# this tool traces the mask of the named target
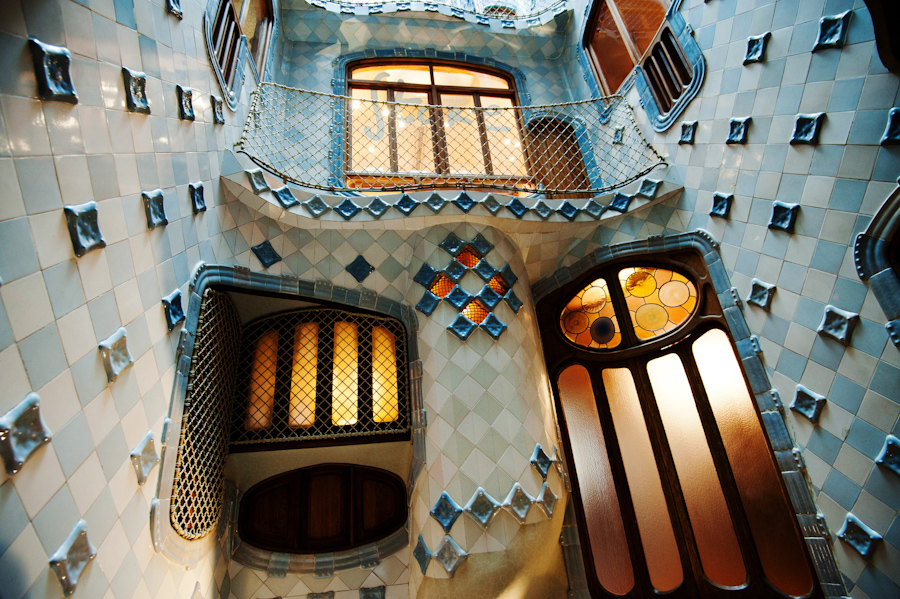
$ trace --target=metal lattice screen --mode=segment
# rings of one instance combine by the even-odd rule
[[[247,325],[242,333],[241,354],[237,369],[231,432],[231,446],[405,432],[409,430],[408,370],[405,331],[400,323],[394,319],[341,310],[316,308],[293,311],[265,317]]]
[[[224,464],[227,454],[228,428],[240,331],[240,325],[237,312],[226,294],[207,289],[203,298],[188,381],[176,462],[170,510],[170,522],[181,537],[191,540],[199,539],[213,530],[217,523],[221,507],[224,482]]]
[[[260,165],[297,184],[325,190],[360,189],[379,191],[405,191],[436,188],[500,189],[516,192],[568,193],[596,193],[608,191],[636,180],[664,162],[637,128],[631,106],[619,96],[563,104],[517,107],[466,107],[387,102],[331,95],[262,83],[253,94],[249,115],[238,147]]]

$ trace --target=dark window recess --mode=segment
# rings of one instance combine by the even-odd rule
[[[668,113],[678,99],[691,83],[693,72],[671,31],[666,28],[662,32],[659,40],[653,47],[643,66],[649,86],[662,114]]]
[[[268,479],[250,488],[244,495],[241,503],[238,530],[243,541],[265,550],[303,554],[345,550],[382,539],[403,526],[407,519],[406,489],[402,479],[387,471],[367,467],[339,464],[328,464],[293,471]]]
[[[234,6],[231,0],[225,0],[220,4],[212,30],[212,42],[216,61],[226,82],[226,86],[230,89],[233,83],[237,62],[238,51],[241,35],[241,30],[238,24]]]

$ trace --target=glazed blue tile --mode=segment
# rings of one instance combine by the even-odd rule
[[[322,200],[320,196],[314,195],[313,197],[303,203],[303,205],[313,218],[316,219],[320,218],[325,213],[332,208]]]
[[[881,536],[861,521],[853,513],[848,513],[844,524],[837,536],[847,543],[862,556],[864,560],[869,560],[882,540]]]
[[[444,568],[451,579],[454,576],[455,572],[466,558],[468,554],[449,536],[446,534],[440,546],[434,553],[434,557]]]
[[[784,349],[779,356],[775,369],[778,372],[795,381],[800,380],[807,363],[807,358],[799,355],[789,350]]]
[[[859,451],[874,461],[881,452],[887,434],[858,417],[853,420],[846,438],[846,443]]]
[[[463,510],[446,492],[443,492],[438,500],[430,511],[430,515],[440,524],[445,533],[449,533]]]
[[[443,274],[455,282],[458,282],[468,270],[465,266],[458,261],[454,259],[442,270]]]
[[[659,180],[643,179],[640,187],[636,194],[649,199],[652,199],[656,197],[661,181]]]
[[[880,569],[874,564],[868,564],[859,576],[855,586],[859,587],[869,598],[895,598],[900,597],[900,587]],[[848,589],[853,585],[851,580],[845,580],[845,585]]]
[[[481,259],[472,270],[487,283],[498,271],[485,259]]]
[[[528,212],[529,208],[522,203],[516,196],[505,206],[517,219],[520,219]]]
[[[452,203],[460,209],[464,213],[468,213],[477,203],[471,198],[467,192],[463,190],[452,200]]]
[[[789,233],[793,233],[797,215],[800,208],[799,204],[791,204],[775,200],[772,204],[772,214],[767,228],[781,230]]]
[[[345,198],[341,203],[336,206],[333,210],[342,217],[345,221],[349,221],[362,210],[358,205],[348,198]]]
[[[529,511],[533,504],[533,500],[517,481],[513,485],[508,495],[503,504],[521,524],[525,523]]]
[[[481,291],[476,296],[481,302],[491,309],[495,308],[501,300],[502,297],[488,285],[485,285]]]
[[[811,268],[834,274],[838,273],[847,248],[843,245],[823,240],[818,240],[811,264]]]
[[[170,294],[162,298],[162,302],[163,306],[168,330],[172,331],[177,324],[185,320],[185,314],[182,305],[182,299],[181,292],[177,289]]]
[[[479,256],[484,257],[494,249],[494,245],[487,240],[483,235],[479,233],[468,244]]]
[[[36,450],[51,440],[51,436],[43,422],[40,412],[40,397],[34,393],[29,393],[21,402],[0,418],[0,457],[9,476],[15,475]]]
[[[507,329],[507,325],[500,320],[492,311],[488,315],[480,325],[481,328],[490,335],[493,339],[497,340],[503,333]]]
[[[163,194],[161,189],[154,189],[156,190],[142,192],[142,199],[144,207],[147,226],[147,230],[153,230],[158,227],[164,226],[168,224],[165,212]]]
[[[257,169],[253,170],[245,171],[252,190],[257,195],[262,193],[262,192],[270,190],[270,186],[266,180],[261,169]]]
[[[429,291],[426,291],[421,299],[416,305],[416,309],[428,316],[432,316],[431,315],[439,304],[441,299]]]
[[[102,362],[106,372],[108,382],[111,383],[115,382],[121,373],[133,364],[133,359],[127,348],[127,332],[124,327],[120,327],[114,334],[100,342],[99,346],[99,350]]]
[[[432,557],[431,553],[424,540],[423,536],[420,534],[416,545],[413,551],[413,555],[423,575],[425,574]]]
[[[438,274],[437,270],[427,263],[423,263],[416,275],[414,276],[413,280],[427,289],[431,286]]]
[[[49,101],[60,101],[74,104],[78,103],[77,93],[72,82],[70,70],[71,64],[71,55],[67,48],[43,43],[33,37],[29,39],[39,94],[42,100]]]
[[[817,330],[818,333],[836,340],[845,346],[850,344],[850,340],[854,329],[859,321],[859,314],[846,311],[831,305],[826,305],[824,312],[823,319]]]
[[[67,538],[49,559],[50,568],[56,575],[62,587],[65,596],[68,597],[75,593],[79,581],[84,570],[96,555],[96,550],[87,538],[87,523],[82,519],[77,522]]]
[[[842,441],[821,427],[815,427],[813,430],[806,448],[815,454],[827,463],[833,465],[843,445]]]
[[[791,145],[814,145],[818,143],[820,129],[825,117],[825,112],[805,114],[798,114],[796,118],[792,135],[790,142]]]
[[[514,285],[518,278],[512,270],[508,263],[499,270],[499,274],[507,284],[510,288]]]
[[[749,37],[747,41],[747,49],[743,63],[745,65],[760,62],[765,62],[766,58],[766,53],[768,42],[771,37],[771,32],[767,32],[761,35]]]
[[[300,205],[301,202],[295,197],[288,186],[283,186],[276,189],[272,189],[271,192],[282,207],[282,208],[287,209]]]
[[[461,311],[465,306],[472,299],[472,295],[465,291],[461,286],[457,284],[451,290],[443,299],[459,311]]]
[[[598,220],[606,210],[606,206],[600,203],[593,199],[590,199],[585,205],[583,212],[587,214],[595,220]]]
[[[523,304],[523,303],[517,296],[514,291],[510,290],[505,296],[504,298],[507,303],[514,313],[518,313],[519,310]]]
[[[462,340],[465,341],[477,327],[477,325],[462,314],[458,314],[456,318],[448,328],[453,333]]]
[[[829,496],[846,510],[851,510],[856,502],[861,491],[861,487],[845,476],[836,469],[832,469],[821,490]]]
[[[478,488],[463,510],[483,529],[487,528],[494,517],[502,506],[482,488]]]
[[[395,209],[401,212],[405,216],[409,216],[415,209],[419,203],[405,192],[398,201],[394,205]]]
[[[440,212],[443,209],[447,202],[437,191],[431,193],[428,198],[424,203],[430,209],[436,214]]]
[[[556,212],[571,222],[577,217],[581,210],[575,206],[567,200],[564,200],[561,205],[557,208]]]
[[[830,401],[855,415],[858,411],[865,393],[865,388],[841,375],[837,375],[829,393]]]
[[[545,480],[537,497],[535,502],[550,519],[553,514],[554,508],[557,502],[557,497],[550,488],[548,482]]]
[[[712,216],[725,219],[729,218],[730,209],[734,198],[734,194],[723,194],[719,192],[713,193],[713,205],[709,214]]]
[[[146,93],[146,75],[143,71],[132,70],[126,67],[122,67],[127,109],[131,112],[146,114],[150,114],[151,110],[148,101]]]
[[[900,369],[880,360],[868,388],[890,399],[896,403],[900,403]]]
[[[192,101],[193,90],[189,87],[183,87],[180,85],[176,85],[177,98],[179,114],[179,118],[182,120],[195,121],[195,116]]]
[[[361,254],[355,259],[345,269],[361,284],[375,269]]]
[[[364,587],[359,589],[359,599],[386,599],[386,586],[378,586],[376,587]],[[371,13],[374,7],[369,7]]]
[[[626,213],[632,200],[633,200],[634,196],[616,192],[613,198],[610,202],[607,208],[621,213]]]
[[[846,40],[852,11],[847,11],[838,15],[826,16],[821,17],[819,23],[819,32],[812,51],[815,52],[821,49],[830,48],[835,48],[843,46]]]
[[[875,461],[878,464],[891,470],[898,475],[900,475],[900,439],[893,435],[887,435],[884,446]]]
[[[865,490],[894,511],[900,510],[900,474],[896,469],[887,467],[883,464],[879,463],[877,467],[873,469],[865,485]],[[896,453],[894,457],[896,467]]]
[[[623,143],[624,133],[624,127],[616,127],[614,130],[614,134],[612,143],[615,145],[620,145]]]
[[[166,0],[166,8],[168,13],[176,17],[180,20],[183,19],[183,11],[181,7],[181,0]]]
[[[749,127],[753,117],[744,117],[742,118],[734,118],[730,119],[729,129],[729,133],[725,144],[746,144],[749,130]]]
[[[451,232],[447,236],[439,245],[439,247],[447,252],[454,257],[458,255],[466,245],[464,241],[459,238],[458,236]]]
[[[196,215],[201,212],[205,212],[207,209],[204,196],[204,187],[202,182],[197,182],[189,184],[189,193],[191,201],[193,214]]]
[[[824,407],[826,402],[826,397],[813,391],[802,385],[797,385],[794,400],[790,407],[794,411],[804,416],[814,424],[818,422],[821,411]]]
[[[210,95],[210,103],[212,110],[214,124],[225,124],[225,119],[223,107],[223,100],[215,95]]]
[[[747,302],[756,305],[764,310],[769,311],[773,295],[776,290],[776,286],[771,284],[766,283],[755,278],[751,281],[751,288],[750,293],[747,298]]]
[[[489,194],[479,203],[486,208],[492,215],[496,215],[497,213],[503,206],[493,195],[494,194]]]
[[[678,143],[681,145],[693,145],[694,143],[697,126],[697,121],[683,121],[681,127],[681,134]]]
[[[269,240],[267,240],[258,245],[250,248],[262,265],[264,269],[269,267],[278,262],[281,261],[282,257],[274,249]]]
[[[385,213],[389,207],[381,198],[376,196],[366,207],[365,210],[376,219],[380,219]]]
[[[888,115],[888,119],[885,130],[880,141],[881,145],[891,145],[900,144],[900,108],[895,107],[890,109]]]
[[[535,205],[532,210],[543,220],[547,220],[553,211],[543,200],[539,200]]]
[[[75,256],[80,258],[92,250],[106,248],[106,242],[99,228],[97,203],[92,200],[84,204],[76,206],[66,205],[64,211],[68,229]]]

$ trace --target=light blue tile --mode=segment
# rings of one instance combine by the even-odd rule
[[[111,480],[123,463],[128,459],[129,449],[126,445],[123,433],[120,425],[117,425],[97,446],[97,454],[107,480]]]
[[[783,345],[789,328],[790,322],[773,314],[769,313],[766,318],[765,324],[763,328],[762,335],[769,340],[773,341],[779,345]]]
[[[15,158],[14,162],[27,214],[37,214],[63,208],[58,184],[55,175],[55,167],[52,159],[48,157],[39,157],[35,158]]]
[[[14,343],[14,338],[3,303],[0,301],[0,352]]]
[[[807,82],[834,81],[840,59],[840,52],[817,52],[812,55]]]
[[[755,275],[760,255],[759,253],[741,249],[739,252],[734,271],[750,277]]]
[[[46,285],[55,317],[59,318],[85,303],[80,276],[74,259],[56,265],[43,271],[44,280]]]
[[[810,174],[816,176],[833,176],[838,172],[843,156],[844,146],[836,145],[819,145],[816,148],[812,164],[810,170]]]
[[[839,367],[842,358],[846,347],[840,343],[831,339],[827,339],[820,335],[818,335],[815,340],[810,355],[810,359],[830,369],[835,370]]]
[[[858,212],[860,208],[867,188],[868,182],[864,181],[847,179],[837,179],[835,183],[830,200],[829,205],[830,209],[854,213]]]
[[[19,342],[18,347],[30,381],[33,389],[39,389],[67,368],[67,364],[56,323],[47,326]]]
[[[88,307],[91,317],[95,333],[98,339],[105,339],[114,333],[121,325],[117,306],[114,293],[110,291],[88,302]]]
[[[900,587],[889,578],[873,564],[868,564],[860,575],[856,584],[867,596],[872,598],[897,599],[900,595]]]
[[[848,144],[871,145],[878,145],[884,132],[888,116],[888,110],[860,110],[854,115],[853,124],[849,134]]]
[[[800,382],[807,363],[807,359],[789,350],[785,349],[780,354],[775,370],[796,382]]]
[[[796,293],[800,294],[805,281],[807,270],[805,267],[789,262],[784,262],[777,285],[780,288]]]
[[[837,375],[828,395],[828,400],[856,415],[865,393],[865,388],[850,380],[841,375]]]
[[[108,384],[107,376],[98,351],[92,351],[71,366],[71,371],[77,394],[82,405],[85,406],[99,394]]]
[[[104,487],[100,494],[88,510],[84,517],[90,532],[91,538],[104,539],[114,525],[118,518],[118,512],[108,487]]]
[[[856,110],[865,81],[865,77],[857,77],[859,78],[839,80],[835,81],[829,103],[827,108],[827,112],[839,112]]]
[[[12,480],[7,480],[0,488],[0,520],[3,524],[0,528],[0,555],[3,555],[29,523],[28,517],[20,501]]]
[[[822,490],[826,494],[848,511],[852,509],[862,489],[858,485],[842,474],[838,470],[833,469],[827,478]]]
[[[45,550],[49,555],[56,551],[66,539],[69,533],[80,518],[80,514],[75,504],[68,487],[64,485],[42,509],[33,521],[36,532]]]
[[[896,146],[884,146],[879,149],[872,175],[872,179],[878,181],[887,181],[894,182],[897,178],[897,174],[900,173],[900,147]]]
[[[0,222],[0,272],[0,281],[7,283],[38,271],[39,265],[27,217],[11,219]]]
[[[785,86],[780,89],[774,112],[775,115],[794,115],[798,113],[804,89],[804,85],[792,85]]]
[[[833,464],[839,453],[842,446],[842,441],[820,426],[816,426],[812,432],[807,447],[812,452],[829,464]]]
[[[94,447],[83,411],[79,412],[71,421],[58,431],[53,431],[52,441],[64,474],[68,479],[90,454]]]
[[[134,265],[129,242],[125,240],[106,247],[105,252],[106,254],[113,287],[134,278]]]
[[[895,511],[900,510],[900,476],[882,467],[876,466],[873,470],[866,482],[865,489],[874,496]]]
[[[878,365],[869,386],[870,389],[900,404],[900,370],[882,361]]]
[[[883,447],[886,434],[882,431],[869,424],[860,418],[856,418],[851,425],[849,432],[846,439],[846,443],[873,460],[879,455]]]
[[[839,272],[846,250],[846,246],[823,240],[819,240],[811,262],[811,268],[834,274]]]
[[[803,206],[798,214],[794,232],[797,234],[815,238],[819,236],[825,216],[825,209],[808,206]]]

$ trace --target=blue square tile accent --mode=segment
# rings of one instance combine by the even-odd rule
[[[624,127],[616,127],[614,130],[614,135],[613,139],[612,144],[616,145],[620,145],[623,143],[624,133]]]
[[[822,490],[839,504],[846,510],[851,510],[860,494],[861,489],[858,485],[835,469],[833,469],[828,476]]]
[[[885,130],[880,141],[881,145],[891,145],[900,144],[900,108],[894,107],[889,110],[888,119]]]
[[[192,89],[189,87],[183,87],[180,85],[176,85],[177,98],[179,110],[179,118],[182,120],[194,121],[195,117],[192,102]]]
[[[583,212],[587,214],[595,220],[598,220],[606,210],[606,206],[598,202],[594,199],[590,199],[585,205]]]
[[[882,537],[851,513],[848,513],[844,524],[837,536],[847,543],[863,557],[863,559],[869,560],[872,556],[879,543],[882,541]]]
[[[389,207],[381,198],[376,196],[372,200],[365,208],[366,212],[368,213],[376,219],[380,219],[382,215],[386,212]]]
[[[507,303],[514,313],[518,313],[519,310],[523,304],[523,303],[517,296],[514,291],[510,290],[505,296],[504,298]]]
[[[447,236],[439,245],[439,247],[447,252],[454,257],[458,255],[466,245],[464,241],[459,238],[458,236],[451,232]]]
[[[520,219],[528,212],[529,208],[522,203],[516,196],[505,206],[517,219]]]
[[[748,37],[747,49],[743,63],[745,65],[760,62],[765,62],[768,42],[771,37],[771,32],[767,32],[761,35]]]
[[[65,217],[75,256],[80,258],[92,250],[106,248],[106,242],[99,228],[97,203],[92,200],[84,204],[76,206],[68,205],[64,207]]]
[[[185,320],[185,314],[182,305],[182,298],[180,290],[177,289],[170,294],[162,298],[162,304],[163,306],[168,330],[172,331],[177,324]]]
[[[764,310],[769,311],[773,295],[776,290],[776,285],[769,284],[754,278],[751,283],[751,288],[750,293],[747,299],[748,303],[756,305]]]
[[[794,411],[804,416],[812,422],[817,424],[821,412],[826,402],[826,397],[813,391],[802,385],[797,385],[794,400],[790,407]]]
[[[148,101],[146,93],[146,75],[143,71],[132,70],[126,67],[122,67],[127,109],[131,112],[146,114],[150,114],[151,110]]]
[[[800,380],[807,363],[807,359],[789,350],[784,349],[779,356],[775,370],[780,373],[795,381]]]
[[[825,308],[823,319],[818,328],[818,333],[827,337],[833,338],[845,346],[850,344],[851,336],[855,327],[859,321],[859,315],[857,314],[842,310],[831,305],[827,305]]]
[[[489,194],[480,202],[492,215],[496,215],[497,213],[503,206],[493,195],[494,194]]]
[[[165,212],[162,189],[155,190],[142,192],[142,198],[144,207],[147,226],[148,230],[152,230],[158,227],[167,225],[168,223]]]
[[[424,203],[430,209],[436,214],[440,212],[443,209],[447,202],[436,190],[428,198]]]
[[[445,533],[450,533],[453,525],[464,510],[444,491],[430,511],[430,515],[440,524]]]
[[[427,546],[422,535],[420,534],[416,545],[413,551],[414,557],[423,575],[425,574],[432,558],[431,552]]]
[[[260,244],[251,248],[251,249],[262,265],[264,269],[282,260],[282,258],[274,249],[270,242],[267,240]]]
[[[497,292],[492,289],[489,285],[485,285],[482,290],[478,293],[477,298],[489,308],[491,309],[495,308],[502,298]]]
[[[789,233],[793,233],[797,214],[800,208],[799,204],[790,204],[775,200],[772,204],[772,214],[767,228],[781,230]]]
[[[361,211],[361,208],[348,198],[346,198],[334,208],[334,212],[338,213],[345,221],[349,221],[357,214]]]
[[[508,262],[504,267],[500,269],[499,274],[507,284],[510,288],[514,285],[518,278],[512,270]]]
[[[715,217],[727,219],[729,216],[731,206],[734,199],[734,194],[723,194],[719,192],[713,193],[713,205],[709,214]]]
[[[176,17],[180,20],[183,19],[183,12],[181,6],[181,0],[166,0],[166,4],[167,12],[172,15]]]
[[[532,209],[542,220],[546,220],[554,212],[543,200],[539,200]]]
[[[282,207],[282,208],[287,209],[300,205],[301,202],[295,197],[288,186],[283,186],[276,189],[272,189],[271,192]]]
[[[262,192],[270,190],[269,184],[267,182],[261,169],[253,170],[245,171],[252,190],[257,195],[262,193]]]
[[[821,17],[819,24],[819,32],[812,51],[815,52],[822,49],[831,48],[835,48],[843,46],[847,37],[849,22],[852,15],[852,11],[847,11],[838,15],[826,16]]]
[[[489,281],[497,272],[495,268],[491,265],[489,263],[486,259],[481,259],[472,270],[485,281]]]
[[[900,403],[900,370],[884,361],[880,361],[869,385],[870,389],[888,398],[897,403]]]
[[[640,187],[636,194],[649,199],[655,198],[661,184],[661,180],[643,179]]]
[[[486,529],[495,515],[502,506],[482,488],[478,488],[470,500],[464,508],[465,512],[469,514],[482,529]]]
[[[428,316],[432,316],[431,315],[439,304],[442,299],[427,290],[416,306],[416,309]]]
[[[418,205],[418,202],[405,192],[398,201],[394,204],[394,208],[401,212],[405,216],[409,216],[415,209]]]
[[[900,439],[893,435],[888,434],[886,438],[884,446],[876,459],[876,463],[891,470],[898,475],[900,475]]]
[[[564,200],[561,205],[557,208],[556,212],[565,218],[570,222],[574,220],[580,212],[580,209],[575,206],[567,200]]]
[[[494,339],[497,340],[507,328],[507,325],[500,320],[492,311],[488,315],[481,324],[480,327]]]
[[[210,103],[212,110],[213,116],[213,120],[214,124],[225,124],[225,120],[223,108],[223,100],[215,95],[210,95]]]
[[[458,282],[461,278],[468,270],[467,268],[458,261],[454,259],[443,269],[443,274],[455,282]]]
[[[856,585],[871,598],[893,598],[900,597],[900,587],[874,564],[869,564],[862,572],[856,582]],[[850,580],[845,578],[845,586],[850,589],[853,583]]]
[[[468,245],[477,253],[482,257],[484,257],[494,249],[494,245],[487,240],[480,232]]]
[[[459,338],[464,341],[465,341],[478,326],[462,314],[458,314],[454,321],[448,328],[448,330],[455,334]]]
[[[818,139],[821,126],[825,118],[825,112],[805,114],[798,114],[796,118],[792,135],[790,142],[791,145],[814,145],[818,143]]]
[[[71,55],[67,48],[44,43],[34,38],[29,38],[30,45],[39,94],[42,100],[51,101],[60,101],[75,104],[79,103],[71,77],[70,69],[71,65]]]
[[[469,302],[472,298],[472,295],[465,291],[461,286],[457,284],[452,289],[443,299],[459,311],[463,309]]]
[[[541,476],[543,480],[546,480],[551,466],[555,460],[549,456],[548,456],[539,443],[537,443],[530,459],[530,462],[532,466]]]
[[[467,192],[463,190],[452,200],[452,203],[460,209],[464,213],[468,213],[477,203],[471,198]]]
[[[416,275],[414,276],[413,280],[427,289],[432,285],[438,273],[439,272],[427,263],[423,263]]]
[[[362,283],[375,269],[361,254],[356,259],[347,266],[346,269],[358,282]]]
[[[0,418],[0,457],[3,461],[6,471],[9,476],[15,475],[34,452],[43,445],[50,441],[51,436],[42,420],[40,412],[40,397],[34,393],[28,393],[20,403]]]
[[[324,213],[331,209],[329,205],[323,201],[319,195],[316,195],[303,203],[303,205],[313,218],[316,219],[320,218]]]
[[[608,205],[608,209],[623,213],[627,212],[630,204],[634,197],[634,196],[616,192],[613,198]]]
[[[681,145],[693,145],[694,143],[697,126],[697,121],[683,121],[681,127],[681,134],[678,143]]]
[[[734,118],[730,119],[729,132],[728,136],[726,140],[726,144],[746,144],[750,125],[752,121],[752,117],[744,117],[742,118]]]
[[[205,203],[203,182],[199,182],[189,184],[189,193],[192,205],[193,214],[196,215],[201,212],[205,212],[207,208]]]

